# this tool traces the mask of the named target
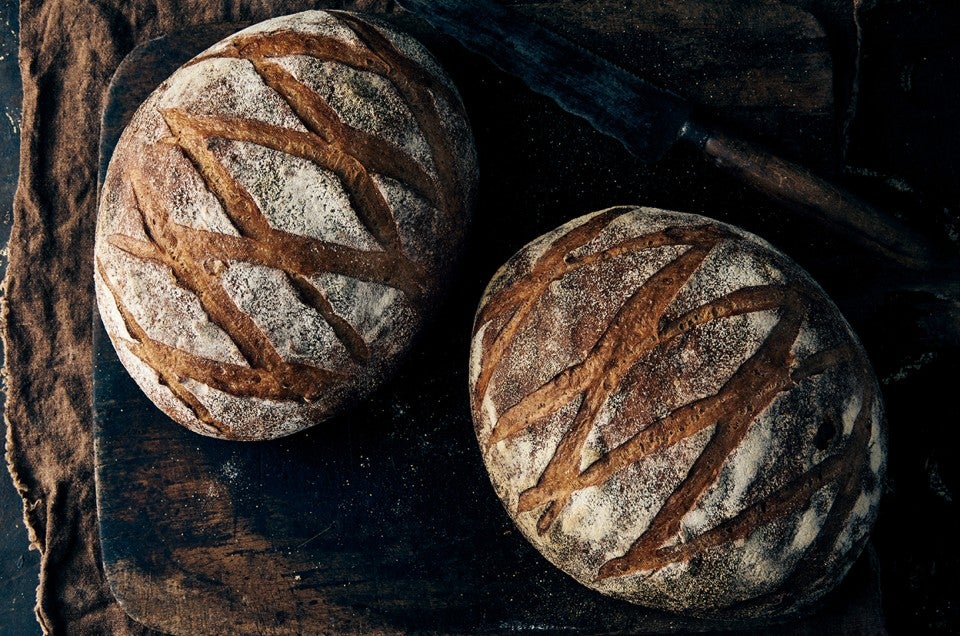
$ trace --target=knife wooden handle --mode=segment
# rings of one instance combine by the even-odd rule
[[[912,269],[928,269],[938,263],[930,244],[911,229],[889,215],[879,211],[841,188],[813,174],[803,167],[778,157],[759,146],[731,135],[688,122],[681,132],[681,139],[697,146],[709,161],[728,173],[806,218],[826,225],[857,244]]]

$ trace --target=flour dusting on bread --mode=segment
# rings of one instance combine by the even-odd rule
[[[470,386],[477,438],[494,488],[524,536],[550,561],[584,584],[608,595],[663,609],[735,620],[795,613],[818,599],[845,574],[862,546],[876,513],[885,465],[885,439],[879,390],[861,345],[830,299],[798,266],[756,236],[707,218],[647,208],[615,208],[578,218],[526,246],[494,275],[478,310],[471,347]]]
[[[104,183],[96,238],[97,292],[106,327],[125,366],[148,395],[178,422],[200,433],[235,439],[263,439],[289,434],[342,412],[387,378],[420,329],[458,251],[469,216],[475,184],[475,153],[461,103],[451,84],[420,44],[355,14],[312,11],[273,19],[237,33],[197,56],[164,82],[137,111],[118,143]]]

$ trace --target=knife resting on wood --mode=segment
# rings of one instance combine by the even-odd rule
[[[620,141],[630,152],[646,163],[658,160],[678,141],[695,146],[710,162],[806,219],[813,219],[861,247],[909,269],[922,271],[940,267],[940,260],[929,243],[909,227],[795,163],[783,159],[755,145],[694,120],[692,105],[677,95],[653,85],[531,21],[520,14],[491,0],[400,0],[401,5],[473,51],[490,59],[499,68],[522,79],[533,90],[552,98],[560,107],[588,121],[595,129]]]

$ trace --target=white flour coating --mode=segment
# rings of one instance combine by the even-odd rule
[[[486,323],[478,329],[471,339],[470,349],[469,370],[468,379],[471,386],[475,385],[482,371],[482,366],[481,359],[484,335],[489,327],[489,323]]]
[[[735,581],[739,580],[740,585],[731,586],[728,598],[720,596],[714,599],[720,605],[746,600],[757,595],[771,592],[793,571],[797,561],[803,556],[803,551],[791,549],[799,514],[794,513],[760,526],[741,543],[733,545],[733,557],[732,562],[737,564]]]
[[[232,341],[225,332],[212,322],[194,295],[177,284],[166,267],[152,262],[141,262],[122,251],[115,256],[114,267],[108,267],[106,273],[119,293],[120,299],[129,310],[139,325],[156,340],[166,345],[208,359],[247,366],[244,359]],[[163,305],[140,303],[136,301],[154,294],[166,298],[179,309],[176,314],[167,311]]]
[[[819,510],[815,507],[809,507],[803,514],[798,522],[796,532],[791,545],[791,549],[797,551],[803,551],[812,543],[819,533],[826,518],[826,511]]]
[[[321,96],[347,126],[375,135],[402,149],[429,173],[435,175],[432,152],[410,109],[390,80],[375,73],[356,69],[340,63],[327,61],[321,62],[309,56],[289,56],[274,60],[305,85]]]
[[[442,262],[447,255],[433,248],[429,237],[444,235],[447,227],[436,210],[425,200],[408,187],[393,179],[374,173],[372,179],[388,204],[396,213],[396,221],[400,234],[402,250],[414,262],[441,270],[449,269],[449,263]]]
[[[493,315],[475,325],[469,373],[476,431],[492,483],[520,530],[542,554],[577,580],[604,593],[664,609],[697,613],[729,610],[733,618],[791,612],[817,599],[842,577],[857,554],[875,516],[885,464],[885,441],[879,396],[870,415],[870,444],[862,450],[861,493],[835,539],[835,549],[818,539],[839,491],[838,481],[829,481],[788,510],[743,531],[742,536],[657,568],[598,580],[597,573],[606,562],[624,556],[686,476],[718,428],[733,425],[738,406],[730,403],[725,420],[650,454],[643,454],[599,483],[574,492],[544,535],[535,528],[547,506],[519,512],[520,494],[537,485],[581,405],[579,396],[510,437],[488,447],[497,417],[564,370],[580,363],[627,299],[653,274],[689,247],[645,249],[563,276],[540,291],[533,308],[500,359],[486,359],[491,329],[500,329],[509,317]],[[797,479],[853,444],[854,423],[865,398],[877,389],[855,336],[822,291],[799,268],[766,243],[730,226],[720,225],[732,238],[722,239],[669,304],[659,324],[742,288],[787,285],[801,290],[806,312],[788,359],[794,367],[812,355],[833,348],[851,351],[853,358],[795,382],[789,382],[756,415],[694,503],[681,511],[676,535],[666,542],[688,543],[766,502],[783,496]],[[637,355],[636,364],[610,392],[587,433],[578,464],[582,472],[681,407],[718,393],[749,358],[758,354],[787,311],[778,307],[710,320]],[[667,227],[711,224],[710,219],[637,207],[613,219],[592,241],[572,252],[575,257],[588,256]],[[563,236],[596,215],[575,220],[529,244],[495,274],[478,311],[511,286],[529,284],[525,277]],[[813,568],[810,586],[771,595],[803,568]],[[479,396],[475,386],[486,365],[494,367],[486,393]],[[812,549],[827,551],[811,558]]]
[[[114,343],[121,342],[130,342],[134,339],[130,334],[113,296],[107,288],[103,276],[104,272],[95,267],[94,276],[95,291],[98,297],[103,299],[98,305],[98,309],[101,319]]]
[[[869,441],[870,457],[870,468],[873,473],[877,475],[882,475],[885,468],[887,440],[883,430],[875,426],[871,432],[871,436]],[[881,421],[884,417],[882,404],[878,402],[874,404],[871,414],[872,421]],[[882,480],[878,480],[874,487],[877,491],[881,490],[881,486]]]
[[[336,313],[348,321],[360,334],[368,345],[373,346],[377,355],[388,356],[397,353],[406,346],[414,332],[404,329],[404,325],[415,324],[418,309],[397,289],[378,283],[359,280],[336,274],[324,272],[311,277],[311,281],[325,294]]]
[[[497,409],[489,393],[484,396],[482,403],[482,415],[481,417],[484,423],[488,425],[488,428],[492,428],[494,423],[498,420],[499,416]],[[523,456],[529,456],[531,453],[527,453]]]
[[[748,287],[783,283],[784,279],[781,273],[764,265],[763,254],[758,247],[750,245],[745,247],[742,241],[725,241],[713,249],[685,287],[679,293],[666,313],[672,316],[677,315],[736,290]],[[778,276],[771,276],[771,271],[777,272]]]
[[[508,509],[512,512],[516,511],[519,493],[536,485],[539,474],[543,471],[554,454],[563,434],[576,414],[581,402],[577,399],[559,408],[549,417],[534,426],[530,431],[507,442],[503,441],[489,448],[485,459],[489,469],[502,477],[498,485],[502,488],[504,493],[510,493],[506,501]],[[487,413],[491,426],[497,413]],[[519,463],[515,460],[521,454],[525,459],[525,463]],[[488,396],[489,408],[494,409],[493,402]]]
[[[142,219],[139,215],[113,215],[109,211],[124,207],[128,204],[132,204],[132,196],[124,196],[115,189],[105,188],[101,195],[101,201],[106,211],[99,215],[98,224],[111,227],[117,234],[138,240],[149,240],[143,224]],[[100,255],[113,248],[106,244],[107,236],[96,235],[95,240],[95,253]]]
[[[382,251],[379,245],[354,212],[352,204],[339,179],[332,173],[307,160],[247,142],[216,140],[210,143],[216,155],[251,195],[273,228],[294,234],[312,237],[322,241],[368,251]]]
[[[860,396],[853,395],[845,402],[842,414],[843,435],[848,435],[852,430],[855,422],[859,415],[863,405]]]
[[[822,349],[823,345],[821,340],[817,332],[811,329],[804,329],[799,335],[793,346],[791,353],[798,360],[802,360]]]
[[[238,397],[223,392],[204,384],[189,379],[184,382],[184,386],[193,393],[218,421],[234,423],[236,429],[244,432],[240,439],[271,439],[288,435],[311,426],[313,411],[323,409],[326,401],[332,401],[336,394],[331,393],[322,397],[318,402],[307,404],[291,401],[279,401],[250,397]]]
[[[308,130],[280,95],[264,83],[249,60],[216,57],[217,52],[237,53],[229,44],[247,36],[268,37],[282,29],[334,38],[362,50],[365,46],[345,24],[346,18],[313,11],[269,20],[213,46],[165,81],[137,111],[118,143],[102,189],[95,248],[97,257],[122,291],[122,301],[143,323],[150,338],[212,360],[245,363],[233,341],[209,320],[193,293],[174,285],[171,271],[147,260],[133,258],[107,241],[116,235],[148,241],[140,215],[167,216],[172,224],[234,237],[241,233],[183,150],[163,117],[167,109],[193,117],[248,119],[299,132]],[[193,263],[218,276],[236,305],[248,313],[285,360],[349,374],[314,404],[259,402],[246,413],[244,405],[257,400],[202,388],[192,380],[191,389],[211,412],[229,418],[227,435],[247,439],[284,435],[332,416],[373,389],[396,365],[417,334],[464,234],[476,178],[475,151],[461,105],[443,100],[425,115],[447,134],[448,153],[462,161],[453,167],[457,191],[430,195],[450,202],[449,215],[443,215],[407,185],[379,175],[372,176],[394,216],[404,256],[423,268],[423,303],[417,306],[399,288],[320,272],[312,279],[338,315],[354,328],[369,348],[369,363],[355,360],[321,315],[303,300],[281,271],[243,262],[200,259]],[[205,141],[215,157],[252,197],[273,229],[368,252],[384,251],[354,209],[356,202],[336,175],[306,160],[244,142],[213,138]],[[280,61],[290,69],[322,80],[322,93],[345,121],[400,148],[434,175],[432,154],[411,111],[390,82],[339,64],[292,56]],[[130,336],[108,290],[100,283],[96,284],[107,327],[123,363],[151,399],[181,423],[204,434],[222,435],[201,422],[158,380],[158,376],[125,348]],[[411,38],[389,38],[430,73],[441,73],[426,51]],[[452,87],[447,78],[437,76],[432,81]]]
[[[164,85],[159,93],[155,92],[150,99],[152,108],[162,111],[166,109],[181,109],[193,115],[223,118],[235,117],[255,120],[283,128],[305,132],[306,128],[285,101],[272,89],[267,86],[249,61],[241,59],[226,58],[211,58],[182,68]]]
[[[240,235],[217,198],[207,189],[199,175],[188,168],[181,171],[181,179],[168,191],[170,216],[173,222],[185,226],[236,236]]]
[[[337,337],[330,326],[315,309],[303,305],[282,271],[266,267],[235,261],[220,275],[224,288],[239,309],[250,316],[260,329],[265,333],[280,355],[286,360],[338,371],[349,371],[353,366],[346,349]],[[290,307],[297,307],[297,312],[290,312]]]
[[[877,513],[881,493],[878,489],[871,492],[862,492],[857,499],[851,512],[850,527],[857,527],[871,524]],[[840,534],[833,547],[833,556],[838,557],[848,552],[860,538],[856,533],[848,531]]]
[[[751,503],[747,498],[748,490],[755,480],[763,474],[761,471],[771,450],[772,425],[767,410],[752,422],[745,437],[725,461],[714,486],[701,496],[697,504],[684,518],[682,523],[689,537],[694,537],[726,520],[733,517]]]
[[[870,447],[870,469],[875,473],[879,473],[885,461],[885,449],[883,445],[875,442],[871,442]]]
[[[371,14],[367,21],[387,40],[393,45],[406,52],[410,59],[426,70],[438,83],[443,85],[455,94],[456,89],[451,79],[443,70],[436,60],[428,53],[427,49],[419,45],[415,39],[406,33],[392,29],[385,21]],[[442,118],[450,123],[454,123],[453,119]]]
[[[715,431],[711,426],[673,446],[654,453],[643,461],[628,467],[603,484],[582,490],[575,494],[559,518],[553,532],[562,537],[545,548],[544,555],[553,562],[557,562],[572,546],[581,553],[578,572],[572,574],[578,579],[592,578],[603,563],[626,552],[635,538],[646,530],[664,503],[671,489],[677,486],[687,473],[686,467],[700,454]],[[535,524],[542,510],[538,510],[520,516],[520,525],[527,536],[536,536]],[[664,486],[661,490],[642,487],[644,482],[651,479]]]
[[[852,513],[855,517],[865,517],[868,513],[872,505],[872,502],[870,498],[867,494],[861,494],[858,498],[853,508]]]
[[[583,472],[591,465],[629,437],[630,433],[626,431],[626,427],[619,426],[617,415],[623,408],[626,397],[625,392],[617,392],[607,398],[599,412],[593,426],[589,432],[581,453],[579,470]],[[603,432],[611,429],[620,432],[623,438],[618,442],[610,443]],[[636,430],[641,430],[648,426],[638,425]]]

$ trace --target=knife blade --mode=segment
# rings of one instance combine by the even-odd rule
[[[696,147],[708,161],[799,214],[803,219],[814,219],[862,247],[914,270],[934,267],[937,261],[928,242],[900,221],[872,207],[837,186],[760,147],[693,119],[694,106],[674,93],[658,87],[554,33],[506,6],[487,0],[399,0],[399,4],[472,51],[490,59],[500,69],[523,80],[529,88],[554,100],[561,108],[586,120],[597,130],[619,141],[644,163],[659,160],[677,141]]]

